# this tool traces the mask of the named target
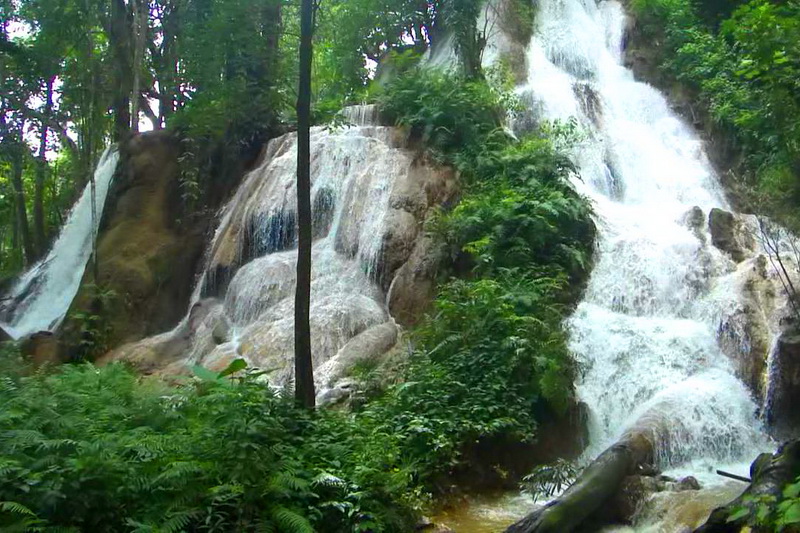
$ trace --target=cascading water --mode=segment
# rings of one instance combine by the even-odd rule
[[[117,150],[110,147],[104,151],[94,174],[96,213],[92,214],[92,186],[88,184],[67,218],[66,223],[48,255],[24,273],[5,296],[2,305],[2,318],[4,322],[0,326],[16,339],[40,331],[50,331],[57,327],[63,319],[77,292],[88,260],[92,252],[92,239],[97,230],[102,214],[106,196],[119,159]]]
[[[730,296],[719,281],[736,270],[733,261],[710,244],[705,225],[693,228],[687,221],[695,205],[704,212],[727,205],[698,137],[670,110],[664,97],[647,84],[636,82],[622,63],[625,14],[617,1],[543,0],[539,5],[536,31],[529,49],[530,82],[523,93],[538,119],[565,120],[575,116],[588,136],[573,153],[582,179],[577,186],[593,201],[597,213],[599,233],[597,261],[584,298],[568,324],[572,351],[584,370],[576,392],[590,409],[590,456],[599,453],[642,417],[658,418],[657,453],[661,467],[673,467],[690,460],[707,459],[720,462],[750,461],[763,445],[754,402],[716,342],[718,323]]]

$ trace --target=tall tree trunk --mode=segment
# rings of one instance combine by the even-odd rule
[[[105,23],[105,28],[116,65],[114,69],[113,83],[114,89],[112,108],[114,116],[114,137],[117,142],[124,140],[130,133],[131,121],[130,96],[132,92],[131,73],[133,68],[131,53],[131,23],[128,8],[123,0],[111,0],[110,15]]]
[[[142,62],[144,55],[145,39],[148,23],[148,7],[147,0],[131,0],[131,6],[133,13],[132,21],[133,49],[133,76],[131,96],[132,109],[131,114],[131,129],[134,133],[138,133],[139,129],[139,112],[140,80],[141,76]],[[155,129],[157,124],[153,124]]]
[[[36,247],[40,257],[45,254],[47,243],[44,207],[44,192],[48,166],[46,155],[48,135],[49,130],[47,120],[49,120],[52,111],[53,99],[53,90],[54,78],[50,78],[47,82],[46,90],[45,119],[41,122],[40,143],[38,155],[38,164],[36,169],[36,173],[34,197],[34,229],[36,241]]]
[[[21,138],[18,145],[15,148],[12,164],[12,185],[14,190],[17,222],[19,233],[23,248],[26,266],[32,264],[35,260],[35,251],[29,229],[23,182],[23,149]]]
[[[298,125],[297,177],[298,229],[299,237],[295,307],[295,396],[298,403],[304,407],[313,408],[315,404],[315,395],[311,347],[310,314],[312,225],[310,189],[310,127],[311,83],[313,44],[313,0],[302,0],[301,11],[301,37],[299,59],[300,71],[297,107]]]

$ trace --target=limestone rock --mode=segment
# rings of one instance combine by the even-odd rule
[[[61,352],[57,336],[50,332],[45,331],[31,334],[21,342],[20,349],[22,354],[28,356],[33,362],[35,366],[39,366],[47,364],[57,364],[61,363]]]
[[[705,216],[701,208],[697,206],[695,206],[687,212],[683,217],[683,221],[701,242],[705,243],[706,239],[704,231]]]
[[[386,232],[383,237],[382,247],[379,261],[380,267],[380,280],[387,289],[395,273],[409,258],[413,250],[418,233],[420,224],[410,212],[398,209],[392,209],[387,217],[386,224]]]
[[[355,336],[337,352],[335,356],[318,369],[318,379],[321,385],[325,387],[331,386],[335,382],[345,376],[356,364],[375,360],[387,352],[396,344],[398,337],[398,330],[394,323],[390,321],[372,327]]]

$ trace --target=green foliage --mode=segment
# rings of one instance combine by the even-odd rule
[[[780,498],[765,494],[745,497],[741,505],[733,510],[727,521],[732,522],[742,521],[756,531],[782,532],[787,531],[793,532],[800,531],[800,477],[795,482],[786,486],[783,490]]]
[[[558,459],[554,463],[541,465],[534,469],[530,474],[523,478],[521,486],[523,492],[529,494],[535,501],[541,498],[547,500],[557,495],[572,484],[576,478],[579,472],[574,463],[563,459]]]
[[[479,145],[500,128],[504,110],[501,100],[503,93],[482,81],[473,81],[457,75],[440,71],[414,69],[392,80],[377,97],[378,103],[385,117],[399,126],[406,127],[442,162],[454,163],[462,152],[476,149]]]
[[[397,462],[391,439],[348,422],[346,416],[328,412],[310,413],[295,408],[291,400],[280,396],[236,364],[224,372],[173,389],[153,380],[142,380],[118,364],[98,369],[88,365],[62,367],[58,373],[2,377],[0,387],[0,498],[3,503],[0,521],[40,520],[51,526],[73,527],[83,531],[296,531],[300,532],[407,531],[417,496],[409,487],[409,472]]]
[[[588,272],[594,233],[590,206],[567,181],[574,168],[566,157],[554,149],[544,130],[522,140],[515,140],[502,128],[507,88],[443,72],[413,71],[389,84],[378,99],[383,113],[417,137],[439,160],[455,165],[462,177],[463,197],[452,211],[440,213],[429,228],[439,237],[457,264],[470,266],[442,283],[433,313],[415,333],[416,350],[400,383],[389,388],[383,398],[366,407],[363,415],[367,420],[382,421],[399,440],[398,447],[425,480],[461,465],[464,446],[481,439],[503,437],[524,441],[535,439],[537,420],[544,412],[563,413],[571,401],[575,368],[568,351],[562,324],[568,304]],[[549,129],[568,136],[569,127],[553,126]]]
[[[92,360],[110,349],[109,341],[112,333],[112,327],[108,319],[108,309],[118,301],[118,296],[115,291],[95,284],[89,284],[85,289],[90,306],[86,309],[78,309],[70,312],[68,321],[70,330],[65,333],[76,340],[76,357],[80,360]]]

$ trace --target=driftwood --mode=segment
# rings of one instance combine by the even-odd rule
[[[757,504],[752,500],[761,496],[773,496],[779,499],[785,485],[794,481],[800,473],[800,439],[784,444],[774,455],[768,454],[762,454],[752,463],[750,471],[752,482],[742,495],[726,505],[714,510],[705,524],[696,530],[695,533],[738,533],[746,525],[747,517],[728,523],[728,519],[736,509],[743,507],[753,508]]]
[[[579,527],[617,493],[624,479],[635,472],[639,467],[652,462],[654,443],[652,427],[646,424],[637,424],[638,428],[631,431],[597,457],[583,472],[572,486],[562,495],[545,506],[534,511],[507,529],[505,533],[567,533]]]

